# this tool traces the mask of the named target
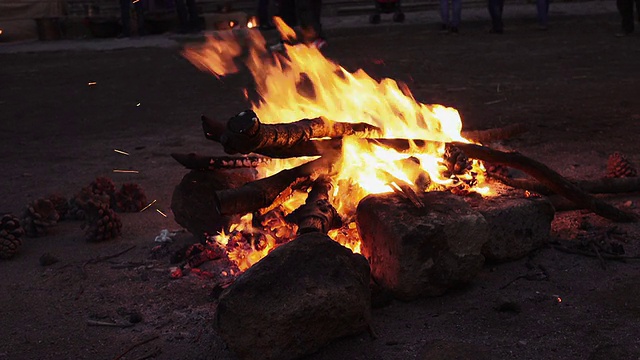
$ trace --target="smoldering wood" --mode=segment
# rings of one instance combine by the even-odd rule
[[[325,176],[320,176],[313,184],[304,204],[295,210],[286,217],[287,221],[294,223],[298,225],[298,234],[302,234],[312,232],[320,232],[325,234],[332,229],[340,228],[343,223],[341,218],[337,211],[329,201],[329,194],[332,189],[332,185],[330,179]]]
[[[408,200],[417,208],[422,208],[425,206],[411,186],[411,185],[400,179],[388,172],[383,170],[378,170],[377,172],[395,192],[404,198]]]
[[[524,133],[528,131],[528,126],[521,123],[514,124],[511,124],[504,127],[482,130],[462,131],[461,136],[474,142],[483,143],[488,143],[496,141],[509,139],[516,136]]]
[[[194,153],[185,154],[179,153],[172,153],[171,156],[179,163],[188,169],[195,170],[213,170],[226,169],[249,168],[255,168],[262,164],[269,162],[269,158],[262,156],[207,156]]]
[[[270,206],[277,197],[292,184],[312,178],[317,174],[330,172],[331,166],[335,157],[327,155],[294,168],[281,171],[271,176],[244,184],[243,186],[236,188],[216,191],[214,195],[217,212],[222,215],[243,214],[256,211],[262,208]]]
[[[580,180],[566,179],[573,183],[586,192],[593,194],[614,194],[640,192],[640,178],[637,177],[633,178],[603,178],[591,180]],[[549,195],[554,193],[553,191],[536,180],[528,179],[511,178],[496,174],[489,174],[490,177],[506,185],[516,188],[530,191],[545,195]]]
[[[527,157],[517,152],[504,152],[473,144],[457,143],[453,144],[458,147],[470,157],[481,160],[504,165],[521,170],[539,181],[557,194],[565,197],[580,206],[608,219],[621,222],[634,222],[638,221],[638,217],[634,214],[623,211],[613,206],[590,195],[555,171],[543,164],[537,161]]]
[[[303,119],[291,123],[267,124],[261,123],[256,114],[252,110],[247,110],[229,119],[225,131],[219,136],[219,140],[228,154],[241,153],[245,154],[263,149],[284,149],[318,138],[339,138],[350,135],[373,136],[382,134],[380,128],[366,123],[353,123],[335,122],[322,117],[310,119]],[[219,127],[215,126],[212,130],[219,131]]]

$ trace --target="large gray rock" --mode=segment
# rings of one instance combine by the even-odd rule
[[[488,261],[502,262],[521,258],[547,243],[550,237],[551,223],[555,214],[553,206],[549,201],[543,198],[527,198],[511,193],[507,193],[494,197],[490,197],[478,200],[469,199],[469,203],[474,209],[481,213],[488,222],[490,235],[489,240],[482,248],[482,253]]]
[[[241,359],[275,359],[282,360],[293,359],[316,351],[333,340],[344,336],[356,334],[368,328],[370,316],[371,297],[369,287],[370,273],[368,264],[365,258],[340,245],[325,235],[317,233],[311,233],[300,236],[288,244],[280,246],[244,273],[220,297],[216,315],[216,328],[231,350]]]
[[[419,195],[426,206],[419,209],[408,201],[394,194],[370,195],[360,202],[357,209],[357,224],[362,240],[362,253],[369,260],[373,277],[382,287],[389,289],[398,299],[409,300],[424,296],[434,296],[441,295],[448,289],[468,282],[476,276],[485,262],[480,250],[488,239],[488,224],[479,212],[475,211],[460,197],[444,192],[428,192]]]
[[[172,197],[171,208],[177,223],[184,227],[195,236],[200,237],[205,233],[216,234],[229,224],[230,217],[220,215],[216,210],[214,192],[218,190],[239,187],[247,182],[255,180],[257,176],[256,170],[251,168],[242,168],[238,169],[221,169],[213,171],[201,170],[193,170],[186,174],[181,181],[175,188]]]

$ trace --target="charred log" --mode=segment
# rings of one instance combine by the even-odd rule
[[[593,194],[615,194],[636,192],[640,192],[640,178],[603,178],[592,180],[576,180],[566,179],[573,183],[586,192]],[[494,179],[508,186],[516,188],[530,191],[545,195],[549,195],[555,193],[551,189],[545,186],[536,180],[512,178],[495,174],[489,174],[490,178]]]
[[[257,152],[261,149],[286,149],[308,141],[315,138],[322,138],[326,137],[335,138],[351,135],[362,135],[381,134],[381,130],[377,127],[366,123],[352,123],[334,122],[324,118],[304,119],[295,122],[284,124],[262,124],[256,115],[252,110],[247,110],[231,118],[227,123],[226,129],[219,137],[212,135],[220,130],[216,122],[204,132],[212,134],[211,139],[219,140],[228,154]]]
[[[306,181],[314,177],[320,173],[326,173],[330,171],[334,156],[325,156],[291,169],[281,171],[274,175],[261,179],[247,183],[240,187],[231,189],[220,190],[215,192],[215,202],[217,211],[222,215],[241,214],[257,211],[262,208],[269,207],[278,196],[289,187],[297,183]]]
[[[328,177],[321,176],[314,182],[310,191],[304,204],[287,216],[286,221],[298,224],[298,234],[302,234],[312,232],[320,232],[325,234],[330,230],[342,227],[342,220],[336,209],[329,203],[329,193],[332,189],[332,185]]]
[[[188,169],[195,170],[212,170],[227,169],[250,168],[254,168],[262,164],[271,161],[267,158],[262,156],[205,156],[194,153],[185,154],[175,153],[170,154],[175,160]]]
[[[633,222],[638,221],[638,217],[631,213],[625,212],[592,196],[581,189],[553,170],[541,163],[516,152],[504,152],[473,144],[459,143],[453,143],[470,157],[481,160],[505,165],[523,171],[536,179],[559,195],[563,196],[580,206],[608,219],[621,222]]]
[[[472,141],[480,143],[488,143],[496,141],[508,139],[526,132],[528,131],[527,125],[519,123],[515,124],[511,124],[501,128],[496,128],[483,130],[467,131],[462,131],[461,134],[463,137]]]

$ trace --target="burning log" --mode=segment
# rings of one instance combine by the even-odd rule
[[[622,211],[590,195],[553,170],[541,163],[516,152],[503,152],[479,145],[456,142],[452,144],[459,148],[469,157],[518,169],[530,175],[556,193],[572,201],[582,208],[587,209],[603,217],[620,222],[634,222],[638,221],[637,215]],[[418,147],[422,147],[431,142],[427,140],[393,139],[366,139],[369,141],[393,148],[399,151],[405,151],[410,149],[412,144]]]
[[[175,160],[188,169],[197,170],[211,170],[226,169],[249,168],[254,168],[263,163],[270,161],[268,158],[261,156],[239,156],[235,157],[231,156],[204,156],[193,153],[186,154],[172,153],[171,155]]]
[[[312,232],[320,232],[326,234],[330,230],[342,227],[342,220],[336,209],[329,203],[329,193],[332,188],[331,180],[324,176],[320,176],[313,184],[311,189],[304,204],[287,216],[287,221],[298,224],[298,234],[302,234]]]
[[[252,110],[247,110],[233,117],[227,122],[226,129],[222,130],[220,123],[203,117],[203,127],[206,137],[219,142],[224,146],[225,152],[231,154],[257,152],[261,154],[260,150],[267,149],[271,152],[282,149],[287,149],[316,138],[338,138],[349,135],[362,135],[381,134],[381,130],[377,127],[366,123],[352,123],[334,122],[324,118],[303,119],[295,122],[284,124],[262,124],[256,115]]]
[[[383,170],[379,170],[378,173],[385,179],[387,183],[393,190],[393,191],[409,201],[417,208],[423,208],[424,204],[413,189],[411,185],[400,179],[399,179],[388,172]]]
[[[603,178],[594,180],[567,180],[573,183],[586,192],[593,194],[614,194],[636,192],[640,192],[640,178]],[[553,194],[554,191],[534,180],[524,179],[516,179],[503,176],[496,174],[491,174],[490,177],[512,187],[535,192],[540,194],[547,195]]]
[[[638,221],[637,216],[631,213],[625,212],[594,197],[584,191],[576,185],[572,183],[553,170],[541,163],[516,152],[504,152],[473,144],[457,143],[454,144],[463,151],[470,157],[494,163],[501,164],[523,171],[536,179],[559,195],[563,196],[580,206],[608,219],[621,222],[634,222]]]
[[[483,143],[488,143],[496,141],[508,139],[512,137],[516,136],[528,131],[527,125],[519,123],[511,124],[501,128],[496,128],[483,130],[467,131],[462,131],[461,136],[474,142]]]
[[[291,169],[281,171],[274,175],[261,179],[247,183],[240,187],[236,188],[216,191],[214,195],[217,210],[221,215],[242,214],[256,211],[259,209],[271,206],[278,196],[289,187],[297,183],[313,178],[315,174],[323,172],[328,174],[335,156],[328,155]]]

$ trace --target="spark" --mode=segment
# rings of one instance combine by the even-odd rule
[[[156,203],[157,200],[155,198],[152,202],[147,205],[142,209],[139,211],[141,212],[145,211],[147,209],[155,203]]]
[[[93,81],[92,82],[88,82],[88,86],[92,86],[97,84],[97,82]]]
[[[136,174],[140,172],[137,170],[128,170],[114,169],[113,172],[116,173],[132,173]]]
[[[0,29],[0,35],[2,35],[3,31],[4,30]]]
[[[138,107],[142,106],[141,105],[140,101],[139,104],[138,102],[136,106]]]
[[[129,153],[118,149],[114,149],[113,151],[120,154],[128,156],[130,155]]]
[[[156,208],[155,210],[160,214],[166,218],[167,217],[168,217],[167,215],[160,210]]]
[[[136,3],[140,1],[138,0],[133,0],[132,3],[135,4]]]

